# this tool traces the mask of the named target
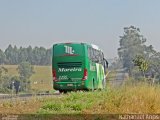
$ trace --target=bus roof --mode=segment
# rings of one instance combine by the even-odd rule
[[[102,51],[97,45],[88,43],[84,43],[72,42],[68,42],[64,43],[57,43],[52,46],[54,46],[64,44],[84,44],[90,46],[95,49],[101,51]]]

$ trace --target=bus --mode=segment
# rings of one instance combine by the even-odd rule
[[[83,90],[87,90],[104,89],[106,85],[106,80],[105,76],[108,65],[107,61],[104,57],[104,55],[101,49],[97,46],[92,44],[82,43],[59,43],[53,45],[52,58],[52,67],[53,83],[53,87],[55,90],[59,90],[60,93],[64,92],[65,93],[68,91]]]

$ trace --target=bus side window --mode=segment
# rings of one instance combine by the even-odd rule
[[[103,59],[104,57],[102,52],[93,48],[89,47],[88,49],[88,53],[89,59],[93,62],[94,62],[98,63],[103,64]]]
[[[103,64],[103,59],[102,52],[97,50],[97,55],[96,53],[97,59],[97,63],[104,65]]]
[[[94,49],[94,61],[97,63],[99,63],[99,55],[98,50]]]
[[[93,50],[94,49],[90,48],[90,56],[91,54],[90,58],[93,63],[93,53],[94,55]]]
[[[92,61],[95,62],[96,61],[95,58],[96,60],[95,55],[95,49],[92,48],[92,54],[93,52],[92,57]]]
[[[93,63],[94,61],[94,49],[90,47],[88,49],[88,54],[89,58]]]

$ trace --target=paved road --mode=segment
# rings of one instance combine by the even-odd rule
[[[125,81],[125,79],[126,81],[128,77],[128,73],[126,73],[124,69],[120,69],[116,70],[116,73],[114,77],[109,81],[111,86],[114,87],[118,87],[122,85]]]
[[[59,97],[60,93],[58,92],[56,92],[52,94],[47,93],[35,94],[21,94],[17,95],[13,94],[15,95],[7,94],[0,94],[0,101],[10,100],[14,100],[19,99],[24,100],[24,101],[31,98],[32,97],[40,98],[41,97],[53,96],[57,96],[58,95]]]

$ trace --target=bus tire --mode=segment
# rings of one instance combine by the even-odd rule
[[[92,89],[90,90],[94,91],[94,78],[92,81]]]
[[[67,91],[65,90],[59,90],[60,93],[67,93]]]

